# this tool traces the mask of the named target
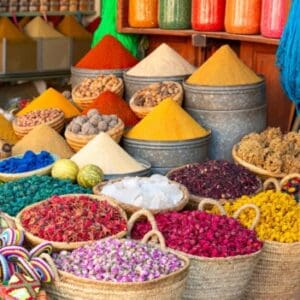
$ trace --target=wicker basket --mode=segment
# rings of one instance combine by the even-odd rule
[[[279,174],[273,173],[264,169],[253,165],[243,160],[239,157],[238,158],[237,152],[238,144],[233,146],[232,153],[233,160],[238,164],[244,167],[253,173],[254,173],[258,176],[263,179],[267,179],[271,177],[276,178],[282,178],[286,176],[288,174],[282,174],[284,173]]]
[[[32,205],[28,206],[18,213],[16,217],[16,226],[18,230],[24,231],[25,237],[29,243],[33,246],[39,245],[44,242],[50,242],[52,245],[54,250],[58,251],[63,250],[72,250],[84,245],[93,243],[95,241],[73,242],[69,243],[63,242],[59,242],[47,241],[34,235],[27,231],[23,226],[21,221],[21,217],[24,211],[31,208],[39,205],[44,202],[49,201],[44,199],[44,201],[36,203]],[[87,196],[91,198],[95,199],[99,201],[107,201],[111,205],[118,209],[123,219],[127,221],[127,217],[123,209],[118,206],[113,198],[107,196],[101,195],[74,194],[63,195],[59,197],[66,197],[70,196],[74,197]],[[126,235],[126,231],[122,231],[112,237],[118,238],[122,238]]]
[[[268,190],[266,189],[272,184],[277,192],[281,192],[284,190],[282,190],[285,184],[290,180],[295,178],[299,178],[300,180],[300,174],[296,173],[291,174],[287,175],[279,181],[278,179],[274,178],[270,178],[265,181],[263,185],[264,190]]]
[[[189,194],[189,198],[188,207],[191,209],[197,209],[199,205],[202,201],[210,200],[214,200],[220,202],[218,203],[223,204],[227,201],[233,201],[233,199],[214,199],[200,196],[192,194]],[[172,169],[165,175],[168,177],[175,171],[177,171],[185,168],[188,166],[192,165],[193,164],[189,164],[176,168]],[[260,185],[256,192],[252,195],[256,195],[257,194],[263,190],[263,184],[260,178],[258,176],[257,178],[260,183]]]
[[[76,152],[77,152],[82,148],[90,141],[95,137],[97,136],[95,135],[82,135],[76,134],[72,132],[69,130],[69,126],[68,125],[65,131],[65,137],[67,142],[72,149]],[[118,118],[118,122],[116,126],[110,130],[106,132],[113,139],[118,143],[119,143],[122,137],[124,130],[125,126],[123,122],[120,118]]]
[[[42,255],[48,262],[51,265],[55,275],[55,281],[51,284],[46,285],[46,290],[52,300],[109,300],[119,300],[123,299],[130,300],[178,300],[182,299],[182,294],[184,290],[185,284],[187,278],[189,266],[189,260],[184,256],[166,248],[164,239],[160,232],[155,229],[146,234],[141,243],[146,243],[151,237],[156,236],[160,242],[160,247],[163,251],[177,255],[184,263],[184,266],[179,270],[171,274],[147,282],[131,283],[122,283],[106,282],[80,278],[62,271],[58,271],[48,255]],[[139,212],[133,215],[129,223],[133,224],[143,213]]]
[[[136,100],[137,96],[140,91],[137,91],[130,100],[129,103],[131,108],[138,117],[142,119],[143,118],[155,108],[155,105],[154,107],[150,107],[140,106],[136,105]],[[179,93],[173,96],[172,99],[180,105],[182,105],[183,99],[183,90],[182,86],[178,82],[170,81],[163,81],[162,83],[165,84],[170,84],[168,83],[176,84],[176,85],[179,89],[180,90]],[[153,87],[160,85],[161,83],[154,83],[150,85],[144,88],[144,89],[148,89],[150,87],[155,86]]]
[[[27,172],[11,174],[7,173],[0,173],[0,181],[7,182],[17,180],[23,178],[32,176],[37,175],[46,175],[50,174],[52,168],[54,163],[51,164],[45,167],[35,170]],[[53,158],[54,162],[60,158],[56,155],[55,154],[51,154],[52,158]],[[23,153],[22,155],[17,155],[12,157],[20,158],[23,157]]]
[[[183,194],[183,196],[181,200],[176,206],[164,209],[148,209],[152,214],[163,213],[163,212],[172,211],[179,211],[183,209],[187,204],[189,200],[189,194],[187,189],[183,185],[179,184],[176,182],[172,181],[173,184],[176,184]],[[123,208],[127,213],[128,214],[132,214],[139,210],[143,209],[143,207],[139,207],[119,201],[119,200],[115,199],[115,200],[119,206]],[[94,194],[101,194],[102,190],[105,185],[114,183],[118,182],[122,180],[122,178],[119,179],[111,180],[107,182],[103,182],[94,187],[93,190]]]
[[[54,119],[48,122],[42,123],[41,124],[45,124],[52,128],[58,132],[60,133],[63,129],[65,125],[65,119],[63,111],[61,111],[59,115]],[[17,119],[15,119],[12,124],[15,134],[20,138],[24,137],[26,135],[33,129],[40,124],[34,126],[27,126],[29,127],[19,126],[17,124]]]
[[[99,95],[96,97],[85,97],[83,98],[75,96],[75,94],[76,90],[80,87],[80,83],[79,85],[75,86],[72,91],[72,98],[74,102],[79,108],[83,110],[89,108],[93,103],[99,96],[101,93],[100,91]],[[118,83],[114,88],[109,90],[110,91],[120,96],[121,97],[123,97],[124,89],[124,84],[122,79],[120,78],[116,78],[118,79]],[[104,77],[107,76],[109,75],[100,75]],[[104,90],[102,91],[103,93],[104,91]]]

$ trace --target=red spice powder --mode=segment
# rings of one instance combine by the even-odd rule
[[[95,69],[123,69],[130,68],[135,65],[139,61],[116,39],[112,35],[107,35],[93,48],[77,63],[76,67],[80,68]]]
[[[124,123],[126,127],[130,127],[135,125],[139,122],[139,118],[133,112],[128,104],[122,98],[115,94],[109,91],[104,91],[106,92],[101,93],[99,97],[93,102],[93,104],[81,113],[85,116],[90,109],[96,109],[102,114],[116,114]]]

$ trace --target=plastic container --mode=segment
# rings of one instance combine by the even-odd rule
[[[158,0],[129,0],[129,18],[128,20],[130,27],[149,28],[154,28],[158,26],[157,13],[158,15]]]
[[[7,12],[8,8],[8,0],[4,0],[0,2],[0,12]]]
[[[80,0],[79,3],[79,11],[87,11],[88,9],[88,5],[87,0]]]
[[[77,11],[78,9],[78,0],[70,0],[69,9],[71,11]]]
[[[262,0],[227,0],[226,4],[225,21],[225,29],[228,33],[239,34],[259,34],[260,32],[261,8],[262,4]]]
[[[19,0],[19,9],[17,9],[21,12],[28,12],[29,10],[29,0]]]
[[[159,0],[159,20],[158,18],[159,27],[163,29],[187,29],[191,27],[191,0]]]
[[[38,0],[30,0],[29,3],[29,11],[31,12],[35,12],[39,11],[40,5],[40,1]]]
[[[280,38],[282,34],[289,12],[290,4],[288,0],[262,0],[262,6],[261,29],[261,34],[266,37],[273,38]]]
[[[225,10],[226,0],[192,0],[192,27],[194,30],[207,31],[224,31],[224,26]]]
[[[60,0],[59,6],[60,4],[59,10],[62,11],[68,11],[70,6],[69,0]]]
[[[18,10],[18,0],[10,0],[8,4],[8,11],[11,12],[17,12]]]
[[[55,1],[50,1],[50,5],[49,10],[52,11],[59,11],[59,8],[60,4],[58,0],[53,0]]]
[[[48,11],[50,6],[49,5],[49,1],[47,0],[40,0],[40,10],[41,12],[45,12]]]

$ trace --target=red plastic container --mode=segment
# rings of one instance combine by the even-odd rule
[[[286,0],[263,0],[262,5],[261,31],[261,34],[266,37],[273,38],[280,38],[282,34],[288,16],[290,5],[290,1]]]
[[[192,0],[192,26],[194,30],[207,31],[224,31],[224,26],[225,8],[226,0]]]

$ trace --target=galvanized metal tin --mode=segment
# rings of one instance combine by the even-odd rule
[[[266,118],[265,82],[263,79],[261,83],[237,86],[225,86],[219,87],[191,85],[186,83],[183,84],[185,92],[184,108],[203,126],[212,129],[212,136],[209,154],[210,159],[223,159],[232,160],[231,152],[233,145],[240,141],[242,137],[252,132],[259,132],[265,129],[267,125]]]
[[[141,89],[153,83],[165,81],[173,81],[181,83],[190,75],[175,76],[169,77],[150,77],[134,76],[128,75],[125,71],[123,75],[125,87],[125,98],[128,102],[136,92]]]
[[[71,69],[71,82],[72,88],[73,88],[86,78],[92,78],[96,77],[100,75],[108,75],[112,74],[118,77],[123,79],[123,72],[129,70],[127,69],[117,69],[101,70],[85,69],[72,66]]]
[[[190,163],[201,162],[208,158],[208,149],[210,138],[210,135],[200,138],[182,141],[162,141],[162,142],[139,140],[123,137],[123,147],[128,153],[135,157],[140,157],[150,162],[152,171],[154,173],[165,174],[171,169]]]

